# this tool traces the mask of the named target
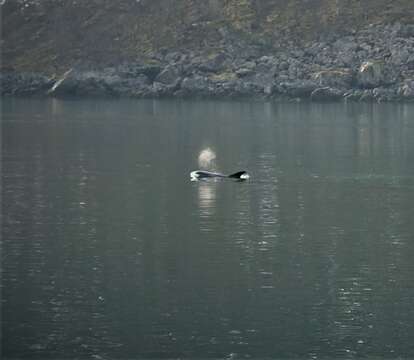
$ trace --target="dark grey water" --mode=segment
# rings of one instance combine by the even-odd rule
[[[233,102],[127,101],[76,101],[4,99],[2,115],[2,358],[73,359],[207,358],[277,358],[290,359],[375,357],[381,359],[414,358],[414,105],[327,104],[281,104]],[[246,168],[252,176],[248,182],[189,182],[189,172],[197,168],[197,155],[208,146],[217,154],[216,168],[228,173]]]

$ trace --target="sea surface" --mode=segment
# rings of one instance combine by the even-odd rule
[[[245,359],[266,358],[289,359],[414,359],[414,104],[334,104],[153,100],[102,100],[2,99],[1,125],[2,129],[1,354],[3,359]],[[190,181],[190,172],[201,166],[228,174],[244,169],[250,173],[249,181]],[[200,165],[198,156],[207,150],[211,156]]]

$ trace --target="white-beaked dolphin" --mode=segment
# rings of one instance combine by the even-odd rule
[[[240,171],[229,175],[221,174],[223,173],[214,172],[203,170],[195,170],[190,173],[191,180],[194,181],[211,178],[227,178],[241,180],[246,180],[250,178],[249,174],[245,171]]]

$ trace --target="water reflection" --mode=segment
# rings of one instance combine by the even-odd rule
[[[411,338],[414,328],[413,257],[414,145],[413,108],[405,105],[336,104],[332,105],[146,101],[94,102],[55,102],[16,100],[4,103],[3,208],[2,351],[10,358],[234,358],[355,358],[359,357],[410,358],[414,356]],[[214,181],[188,182],[188,170],[197,168],[200,144],[209,144],[217,156],[218,166],[223,169],[246,168],[252,175],[250,182]]]
[[[200,216],[205,218],[209,218],[210,216],[214,215],[216,207],[216,199],[217,185],[218,187],[217,181],[212,180],[210,181],[198,181],[196,185],[198,189],[198,197],[200,212]]]

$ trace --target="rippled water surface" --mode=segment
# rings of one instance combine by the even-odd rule
[[[276,358],[291,359],[375,357],[381,359],[414,358],[414,106],[407,104],[285,104],[195,101],[118,101],[88,100],[78,101],[4,99],[2,106],[2,358],[73,359],[212,358]],[[249,181],[190,181],[189,172],[197,168],[199,153],[207,148],[215,154],[214,169],[228,173],[247,169],[252,177]]]

